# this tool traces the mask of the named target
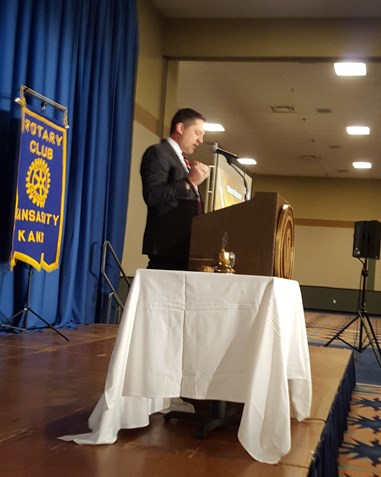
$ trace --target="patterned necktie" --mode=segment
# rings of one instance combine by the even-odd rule
[[[191,169],[190,163],[187,157],[186,153],[182,152],[182,157],[183,155],[184,162],[188,170],[189,173],[190,167]]]

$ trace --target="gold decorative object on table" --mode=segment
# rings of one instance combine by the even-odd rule
[[[225,231],[222,237],[221,244],[221,248],[215,256],[214,267],[214,272],[219,273],[233,274],[236,272],[233,268],[235,264],[236,258],[235,253],[230,251],[226,251],[226,247],[228,240],[228,233]]]
[[[229,252],[223,248],[216,254],[214,270],[217,273],[235,274],[235,271],[233,268],[235,264],[236,257],[234,252]]]

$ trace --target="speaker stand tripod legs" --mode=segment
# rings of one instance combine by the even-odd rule
[[[361,352],[370,345],[371,346],[379,366],[381,367],[381,349],[375,332],[369,317],[365,309],[366,282],[368,274],[367,265],[367,259],[364,260],[362,270],[362,284],[359,296],[359,308],[356,316],[351,320],[334,335],[324,346],[328,346],[336,339],[338,339],[356,351]],[[342,338],[341,336],[355,321],[359,321],[358,344],[352,344]],[[364,347],[364,337],[363,332],[365,332],[368,342]]]
[[[372,325],[369,317],[366,312],[360,310],[356,316],[350,321],[331,338],[324,346],[328,346],[336,339],[338,339],[356,351],[360,352],[360,353],[370,345],[371,346],[377,361],[381,368],[381,349],[376,335],[374,329]],[[345,340],[341,337],[342,333],[350,327],[355,321],[359,321],[358,344],[352,344]],[[365,331],[368,342],[364,347],[364,336],[363,331]]]
[[[363,311],[359,313],[362,326],[366,333],[369,343],[371,346],[377,361],[381,368],[381,349],[378,340],[371,322],[369,317],[366,312],[367,311]]]

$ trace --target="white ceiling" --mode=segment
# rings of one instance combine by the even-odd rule
[[[240,156],[256,158],[258,164],[254,169],[257,174],[301,175],[305,176],[381,178],[381,137],[380,133],[381,117],[381,64],[369,64],[367,77],[350,78],[336,77],[331,63],[257,62],[215,62],[181,62],[177,107],[186,107],[190,105],[204,114],[209,122],[220,122],[225,126],[226,133],[206,133],[207,144],[200,148],[200,155],[209,154],[211,144],[217,142],[222,147]],[[345,125],[370,125],[372,135],[365,137],[347,136]],[[355,171],[352,167],[352,162],[359,159],[373,162],[372,171]],[[291,106],[295,113],[273,113],[272,106]]]
[[[216,142],[223,148],[240,156],[254,157],[258,164],[250,169],[257,174],[352,178],[366,178],[381,179],[381,63],[369,63],[367,77],[350,78],[336,77],[331,63],[276,62],[222,62],[182,61],[180,65],[179,87],[177,103],[178,108],[191,107],[203,113],[209,122],[221,122],[227,131],[223,133],[207,133],[204,145],[196,152],[195,157],[206,162],[212,162],[211,146]],[[252,0],[181,0],[152,0],[163,16],[192,18],[205,17],[221,18],[322,17],[381,17],[381,0],[269,0],[265,2]],[[367,137],[351,137],[346,134],[345,127],[352,124],[371,126],[371,135]],[[351,165],[354,160],[368,160],[374,164],[371,171],[355,171]],[[292,106],[294,113],[274,113],[271,109],[275,106]]]

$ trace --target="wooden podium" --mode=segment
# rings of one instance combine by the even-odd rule
[[[292,207],[277,192],[256,192],[252,200],[198,216],[193,219],[191,237],[189,259],[189,270],[209,270],[215,263],[216,254],[223,248],[236,254],[236,261],[234,267],[235,272],[241,274],[269,276],[277,276],[283,278],[292,278],[294,263],[294,216]]]

